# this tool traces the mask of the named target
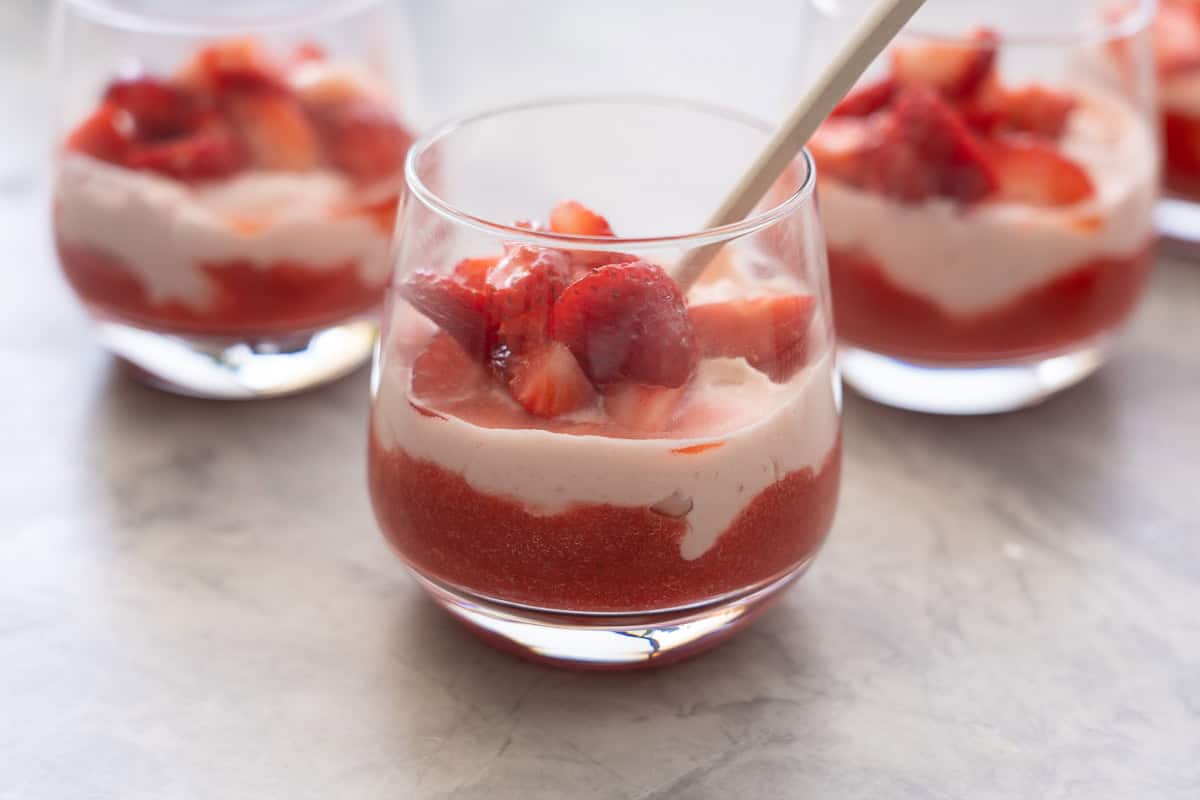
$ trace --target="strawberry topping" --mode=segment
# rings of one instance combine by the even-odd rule
[[[455,339],[466,352],[478,361],[482,361],[488,354],[491,335],[488,295],[484,292],[473,288],[458,280],[419,270],[410,276],[399,286],[399,293],[418,311]]]
[[[531,414],[540,417],[551,418],[575,411],[592,402],[595,397],[595,390],[570,350],[560,342],[546,341],[537,348],[514,359],[509,389],[514,399]]]
[[[815,307],[814,297],[806,295],[785,295],[743,300],[735,300],[692,307],[690,313],[700,354],[706,358],[744,358],[754,367],[778,382],[786,381],[806,364],[808,333]]]
[[[1095,194],[1095,187],[1087,172],[1077,164],[1061,154],[1052,146],[1033,140],[993,141],[987,145],[989,162],[993,165],[999,182],[997,199],[1040,206],[1068,206],[1087,200]]]
[[[900,88],[927,88],[938,92],[947,98],[956,99],[969,96],[990,73],[995,60],[998,38],[994,32],[978,29],[962,42],[938,42],[894,48],[892,56],[893,76]]]

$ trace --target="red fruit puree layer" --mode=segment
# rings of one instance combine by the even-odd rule
[[[91,248],[70,245],[57,241],[58,254],[69,283],[87,305],[96,312],[133,325],[158,331],[213,336],[267,335],[310,331],[337,323],[373,309],[382,302],[384,287],[364,285],[354,261],[326,269],[316,269],[304,264],[280,262],[265,268],[243,261],[206,264],[199,266],[211,283],[212,295],[206,307],[199,310],[173,299],[153,303],[138,276],[117,259]]]
[[[1166,112],[1163,116],[1163,128],[1165,143],[1165,181],[1168,189],[1178,194],[1194,197],[1200,197],[1200,118],[1185,115],[1173,112]]]
[[[840,442],[833,447],[818,473],[807,467],[789,474],[753,499],[705,555],[688,562],[679,553],[687,523],[641,508],[581,503],[560,514],[541,516],[528,513],[519,501],[476,491],[461,476],[428,461],[412,458],[401,449],[385,449],[372,432],[369,453],[369,484],[376,515],[387,538],[407,562],[424,574],[483,596],[545,608],[575,611],[646,611],[692,604],[750,587],[782,575],[814,555],[830,527],[836,505],[840,473]]]
[[[1009,359],[1064,350],[1116,327],[1129,315],[1141,293],[1150,267],[1153,248],[1149,245],[1135,256],[1123,259],[1098,259],[1087,263],[996,308],[969,315],[955,315],[893,283],[875,260],[855,252],[829,248],[829,259],[833,299],[839,338],[844,342],[882,354],[915,360],[958,363]]]

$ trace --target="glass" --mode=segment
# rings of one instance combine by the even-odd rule
[[[814,138],[811,145],[818,171],[844,377],[849,385],[879,402],[920,411],[961,414],[1001,412],[1032,404],[1081,380],[1104,363],[1114,335],[1130,315],[1143,292],[1155,245],[1153,214],[1159,178],[1152,67],[1147,29],[1152,2],[1132,4],[1116,15],[1110,3],[1080,0],[1051,4],[1035,0],[1004,2],[931,0]],[[826,16],[824,41],[837,40],[865,3],[818,2]]]
[[[1160,0],[1152,28],[1152,38],[1159,95],[1159,110],[1163,134],[1165,195],[1157,210],[1157,221],[1161,232],[1180,244],[1194,256],[1200,243],[1200,5],[1192,0]]]
[[[146,381],[171,391],[206,397],[247,398],[290,393],[339,377],[369,358],[390,270],[389,249],[410,135],[398,116],[391,91],[390,12],[385,2],[244,2],[212,8],[210,4],[124,0],[66,0],[58,5],[53,32],[58,113],[54,158],[53,227],[62,272],[94,320],[102,343]]]
[[[729,111],[684,101],[612,98],[556,101],[513,107],[450,124],[414,145],[405,170],[410,197],[402,213],[397,262],[372,383],[368,484],[383,533],[432,598],[481,636],[514,652],[553,663],[600,668],[661,664],[713,645],[746,623],[809,565],[830,527],[840,478],[840,405],[825,259],[807,157],[796,162],[749,221],[707,231],[702,223],[769,136],[769,126]],[[684,252],[708,242],[725,244],[716,261],[686,294],[668,274]]]

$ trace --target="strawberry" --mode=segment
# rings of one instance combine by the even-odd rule
[[[985,159],[979,142],[955,112],[935,93],[927,89],[907,89],[901,91],[891,116],[883,127],[882,140],[868,170],[868,184],[884,194],[905,202],[920,202],[939,195],[964,204],[980,201],[995,189],[996,179]]]
[[[675,387],[684,384],[691,376],[697,358],[693,331],[681,289],[661,267],[641,261],[599,267],[567,287],[554,306],[550,328],[552,337],[568,345],[590,378],[599,385],[625,379],[647,384]]]
[[[225,100],[225,106],[250,161],[262,169],[286,171],[303,171],[311,169],[319,163],[321,155],[317,133],[300,104],[293,96],[284,93],[255,91],[229,93]]]
[[[1168,77],[1200,67],[1200,11],[1193,3],[1186,0],[1162,0],[1152,28],[1153,49],[1160,78]]]
[[[398,293],[418,311],[455,339],[472,358],[481,362],[488,353],[491,334],[488,297],[486,293],[473,288],[458,280],[426,271],[417,271],[400,284]]]
[[[815,306],[814,297],[807,295],[784,295],[707,304],[692,307],[689,312],[695,329],[697,345],[702,358],[743,358],[777,382],[784,382],[804,365],[807,354],[808,333]]]
[[[964,42],[939,42],[898,47],[892,53],[893,77],[900,88],[922,87],[934,90],[949,98],[955,99],[967,97],[988,77],[995,60],[998,38],[994,32],[981,28],[970,34]]]
[[[497,344],[507,349],[506,355],[519,354],[534,347],[547,338],[552,306],[570,281],[571,265],[566,255],[558,250],[528,245],[520,245],[510,249],[487,274],[487,285],[489,289],[491,320],[496,329]]]
[[[180,88],[154,77],[142,76],[137,78],[115,81],[109,85],[104,94],[104,101],[129,113],[135,124],[138,136],[144,139],[159,138],[183,133],[189,125],[197,104],[196,98]]]
[[[530,413],[538,417],[551,418],[575,411],[592,402],[595,396],[595,390],[570,350],[560,342],[546,341],[536,349],[515,359],[508,386],[513,398]]]
[[[278,65],[274,63],[265,49],[258,41],[250,38],[239,38],[219,41],[202,48],[181,70],[176,77],[178,83],[194,90],[219,94],[229,90],[270,90],[287,91],[287,82]]]
[[[1070,115],[1077,105],[1077,100],[1071,95],[1035,84],[1013,89],[1008,88],[993,80],[985,84],[970,101],[965,102],[960,109],[966,122],[974,129],[988,136],[1007,132],[1026,133],[1052,139],[1058,139],[1065,129]]]
[[[607,220],[576,201],[565,201],[560,203],[552,210],[550,218],[550,229],[555,233],[592,237],[604,237],[613,236],[613,231]]]
[[[670,426],[686,387],[668,388],[629,382],[621,382],[605,387],[603,401],[605,413],[615,423],[634,432],[647,434],[665,432]]]
[[[323,122],[327,148],[333,164],[356,180],[366,182],[394,177],[402,170],[404,159],[412,138],[391,113],[385,108],[365,100],[341,104],[327,111]]]
[[[154,142],[137,144],[131,147],[124,159],[124,164],[131,169],[152,171],[185,181],[196,181],[226,177],[240,170],[244,164],[244,159],[238,143],[230,130],[221,123],[212,122],[185,136]]]
[[[411,389],[413,396],[429,401],[456,401],[470,398],[486,390],[491,384],[489,375],[480,362],[470,357],[453,337],[443,332],[434,336],[426,347],[413,362],[412,370]]]
[[[468,286],[481,291],[486,291],[488,274],[496,266],[500,259],[496,258],[467,258],[459,262],[454,269],[454,275]]]
[[[999,179],[998,200],[1042,206],[1069,206],[1083,201],[1095,195],[1095,187],[1087,172],[1075,162],[1064,156],[1052,146],[1033,140],[997,140],[987,144],[987,155]]]
[[[896,84],[893,78],[889,77],[858,88],[848,95],[837,105],[830,117],[865,117],[883,109],[889,104],[896,90]]]
[[[105,103],[76,127],[67,138],[66,147],[71,150],[89,155],[95,158],[112,163],[122,162],[133,139],[133,124],[127,113],[111,104]]]
[[[831,177],[853,186],[863,186],[867,181],[871,162],[879,145],[882,126],[886,118],[882,116],[867,119],[850,116],[831,117],[824,122],[809,142],[808,146],[822,177]]]

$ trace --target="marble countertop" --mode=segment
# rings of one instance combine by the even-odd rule
[[[808,575],[757,625],[710,655],[664,670],[633,674],[574,674],[526,664],[483,646],[425,601],[377,533],[364,488],[366,373],[297,398],[246,404],[211,403],[168,396],[129,381],[100,350],[56,270],[47,228],[43,128],[7,122],[0,138],[0,410],[0,717],[0,800],[188,798],[596,798],[1174,798],[1200,798],[1200,263],[1161,260],[1147,300],[1109,366],[1092,380],[1036,409],[994,418],[946,419],[908,414],[847,397],[844,493],[832,541]],[[0,9],[0,95],[7,117],[39,119],[46,101],[30,66],[38,15],[31,0]]]

